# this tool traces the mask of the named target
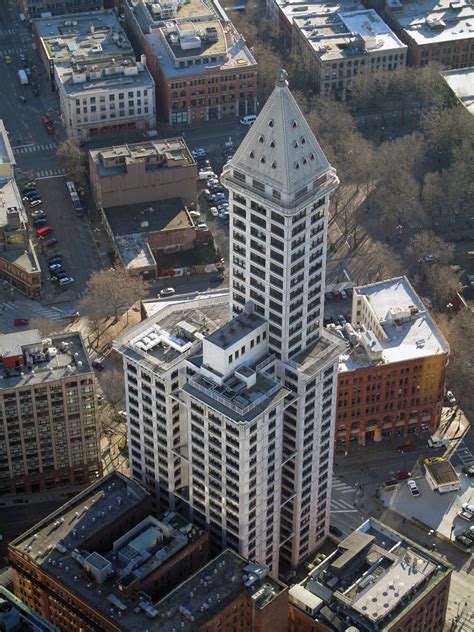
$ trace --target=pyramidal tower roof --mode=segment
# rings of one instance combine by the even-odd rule
[[[311,183],[332,169],[289,89],[286,71],[280,70],[277,77],[275,88],[229,164],[230,167],[268,187],[270,191],[277,191],[281,196],[282,201],[289,202],[300,197],[306,186],[311,191]]]

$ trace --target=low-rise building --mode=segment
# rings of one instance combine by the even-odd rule
[[[347,351],[340,356],[336,421],[336,447],[345,448],[352,442],[364,445],[368,442],[420,434],[426,428],[433,434],[439,424],[445,389],[445,378],[449,352],[449,345],[406,277],[399,277],[353,289],[352,324],[346,324],[339,333],[346,339]]]
[[[156,3],[149,0],[128,0],[124,3],[127,28],[134,43],[140,52],[145,53],[150,70],[156,82],[160,115],[171,125],[186,124],[230,117],[239,117],[256,112],[257,63],[242,37],[236,30],[220,5],[202,0],[192,0],[186,3]]]
[[[447,459],[424,464],[425,470],[425,477],[430,487],[433,491],[437,491],[441,494],[459,490],[461,486],[461,482],[459,476],[452,465]]]
[[[325,95],[335,93],[344,98],[353,78],[360,74],[389,72],[404,67],[406,63],[407,47],[373,9],[366,9],[358,0],[312,0],[309,4],[298,0],[267,0],[267,10],[273,21],[279,25],[284,37],[318,86],[320,94]]]
[[[132,48],[116,16],[110,11],[75,15],[73,20],[60,17],[39,19],[33,22],[33,30],[40,55],[51,78],[52,89],[58,90],[63,121],[69,137],[86,139],[97,134],[114,133],[123,129],[153,127],[155,122],[155,83],[149,72],[144,58],[137,62]]]
[[[474,18],[474,6],[468,1],[439,0],[434,3],[429,0],[419,0],[415,3],[398,0],[385,0],[383,11],[388,23],[404,43],[408,45],[408,64],[416,66],[424,66],[432,62],[440,65],[445,68],[464,68],[474,65],[474,32],[472,25]],[[372,4],[376,4],[378,0],[371,0]]]
[[[99,454],[99,433],[96,412],[95,377],[79,333],[67,333],[43,339],[37,329],[1,335],[0,347],[0,493],[17,493],[37,491],[59,486],[70,486],[90,483],[102,472]]]
[[[150,514],[152,508],[151,497],[142,486],[115,471],[86,489],[11,543],[8,550],[15,595],[61,629],[80,629],[86,632],[111,632],[162,631],[173,623],[178,629],[180,620],[185,620],[190,605],[198,599],[198,591],[202,590],[201,603],[209,591],[199,581],[194,601],[192,592],[179,603],[180,608],[166,609],[160,605],[163,598],[187,577],[200,570],[209,560],[209,536],[173,512],[169,512],[158,519]],[[226,594],[225,570],[219,574],[212,572],[212,578]],[[241,584],[240,591],[246,590]]]
[[[338,544],[337,549],[313,569],[304,580],[289,589],[289,632],[331,632],[335,630],[357,630],[361,632],[414,632],[418,630],[430,630],[436,632],[444,630],[452,568],[427,550],[378,521],[370,518]]]
[[[16,163],[7,132],[2,119],[0,119],[0,178],[10,178],[14,176],[14,168]]]
[[[92,11],[104,9],[104,0],[19,0],[20,7],[26,18],[33,19],[43,17],[69,14],[76,14],[85,11]],[[111,5],[111,0],[105,0],[105,5]],[[73,19],[76,16],[72,15]]]
[[[26,214],[16,182],[12,176],[0,177],[0,274],[11,286],[30,298],[40,298],[42,286],[41,270],[34,244],[30,238]]]
[[[441,72],[441,75],[447,84],[452,93],[462,106],[463,105],[469,113],[474,115],[474,65],[467,68],[451,70]]]
[[[183,138],[177,137],[163,140],[153,140],[92,150],[89,153],[89,166],[91,189],[94,200],[98,208],[106,209],[119,206],[177,198],[181,198],[184,204],[188,206],[196,203],[197,189],[197,172],[195,162]]]

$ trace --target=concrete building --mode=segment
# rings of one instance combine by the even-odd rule
[[[432,491],[437,491],[441,494],[459,490],[461,487],[461,482],[457,473],[449,460],[442,460],[424,464],[426,480]]]
[[[469,113],[474,115],[474,65],[467,68],[445,71],[441,72],[441,75],[446,82],[455,98],[466,108]]]
[[[102,474],[99,453],[98,423],[96,417],[95,378],[79,333],[67,333],[42,340],[37,330],[31,330],[1,335],[0,347],[0,493],[18,493],[42,490],[64,485],[71,486],[89,483]]]
[[[445,391],[445,379],[449,353],[449,345],[406,277],[399,277],[353,289],[352,325],[346,325],[340,333],[345,336],[347,349],[341,356],[339,366],[336,424],[336,447],[345,448],[352,442],[364,445],[369,442],[421,434],[427,428],[433,434],[439,424]]]
[[[80,629],[86,632],[135,632],[139,630],[162,631],[174,620],[177,626],[193,596],[179,603],[184,612],[162,608],[159,601],[186,578],[191,576],[209,561],[209,536],[170,511],[159,519],[150,515],[151,498],[141,486],[117,472],[112,473],[93,484],[11,543],[8,550],[15,595],[61,629]]]
[[[131,144],[91,150],[89,154],[89,169],[92,194],[97,207],[106,209],[124,205],[165,200],[172,198],[181,198],[187,207],[196,203],[197,191],[197,173],[196,164],[183,138],[177,137],[163,140],[152,140]]]
[[[420,0],[415,3],[411,2],[404,3],[399,0],[386,0],[381,10],[389,24],[404,43],[408,45],[408,64],[416,66],[422,66],[434,62],[447,69],[457,69],[469,67],[474,65],[474,32],[472,28],[472,23],[474,19],[474,8],[471,2],[443,0],[432,2],[428,0]],[[372,4],[376,4],[376,0],[372,0]]]
[[[31,298],[39,298],[41,294],[42,283],[41,276],[41,269],[34,244],[30,238],[28,226],[28,220],[19,191],[13,176],[0,177],[0,276],[23,294]],[[7,170],[6,163],[4,163],[6,172]]]
[[[358,630],[362,632],[414,632],[418,630],[440,632],[444,630],[452,568],[422,547],[371,517],[346,538],[339,543],[337,550],[320,563],[302,582],[291,587],[289,591],[289,632],[329,632],[335,630]]]
[[[103,0],[20,0],[19,5],[26,18],[32,19],[44,17],[68,14],[76,14],[82,12],[100,10],[104,8],[104,4]],[[109,0],[105,0],[105,5],[110,5]]]
[[[62,116],[69,137],[87,139],[98,134],[115,133],[122,129],[154,127],[155,121],[155,83],[148,70],[144,58],[137,63],[131,46],[116,16],[110,11],[75,15],[73,20],[65,20],[64,16],[34,20],[33,30],[40,55],[51,78],[52,89],[58,89]]]
[[[157,500],[189,511],[193,521],[208,527],[215,548],[229,547],[269,567],[273,576],[290,571],[323,540],[328,528],[332,466],[335,396],[340,341],[322,328],[329,195],[339,182],[289,91],[283,70],[269,99],[221,178],[230,192],[231,320],[223,314],[214,298],[165,308],[117,341],[115,348],[123,355],[127,389],[132,473],[154,491]]]
[[[60,632],[59,628],[51,624],[34,610],[25,604],[7,589],[3,586],[0,586],[0,629],[5,632]]]
[[[2,119],[0,119],[0,178],[12,178],[14,175],[14,168],[16,163],[7,132]]]
[[[336,94],[344,98],[353,78],[360,74],[388,72],[404,67],[406,63],[407,48],[373,9],[366,9],[363,4],[354,0],[334,0],[330,1],[312,0],[309,4],[298,0],[267,0],[267,10],[274,23],[278,24],[285,39],[317,85],[321,95]]]
[[[220,5],[202,0],[191,0],[187,3],[155,3],[150,0],[128,0],[124,4],[127,28],[133,43],[141,53],[145,53],[149,67],[157,85],[157,101],[161,116],[170,126],[230,117],[237,117],[256,112],[257,64],[253,56]]]

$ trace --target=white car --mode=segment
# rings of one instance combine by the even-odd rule
[[[208,225],[202,222],[201,222],[196,225],[196,230],[199,231],[207,231],[208,229]]]
[[[168,288],[164,288],[159,291],[159,296],[162,297],[173,296],[176,292],[177,291],[173,288],[169,287]]]
[[[215,206],[211,206],[209,209],[210,212],[213,217],[217,217],[218,215],[218,210]]]
[[[191,210],[190,212],[189,210],[189,215],[194,218],[199,218],[200,216],[200,212],[195,210]]]
[[[414,495],[415,497],[420,495],[420,492],[416,483],[413,479],[409,479],[407,482],[408,487],[413,497]]]
[[[71,276],[67,276],[60,279],[59,280],[59,285],[61,286],[70,284],[74,282],[74,278],[70,277]]]
[[[456,399],[453,393],[450,390],[446,392],[446,398],[451,405],[455,405],[456,403]]]
[[[465,520],[470,521],[473,519],[474,515],[474,504],[464,503],[463,503],[460,510],[457,515]]]

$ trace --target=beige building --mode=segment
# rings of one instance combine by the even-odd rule
[[[0,119],[0,178],[7,177],[13,177],[14,173],[14,167],[16,163],[6,130],[2,119]]]
[[[189,205],[196,202],[197,189],[196,164],[183,138],[178,137],[164,140],[148,141],[138,143],[97,149],[89,152],[90,178],[92,194],[98,208],[107,208],[177,198],[182,198],[184,205]]]
[[[96,410],[95,379],[79,333],[71,333],[43,339],[37,329],[1,335],[0,347],[0,493],[18,493],[44,490],[62,485],[69,486],[89,483],[102,474],[99,454],[99,440]]]
[[[406,65],[407,47],[373,9],[366,9],[362,3],[351,0],[332,0],[328,1],[312,0],[308,3],[297,0],[267,0],[267,10],[273,22],[279,25],[283,37],[297,54],[317,85],[322,96],[334,93],[344,98],[353,78],[359,74],[390,72]]]

